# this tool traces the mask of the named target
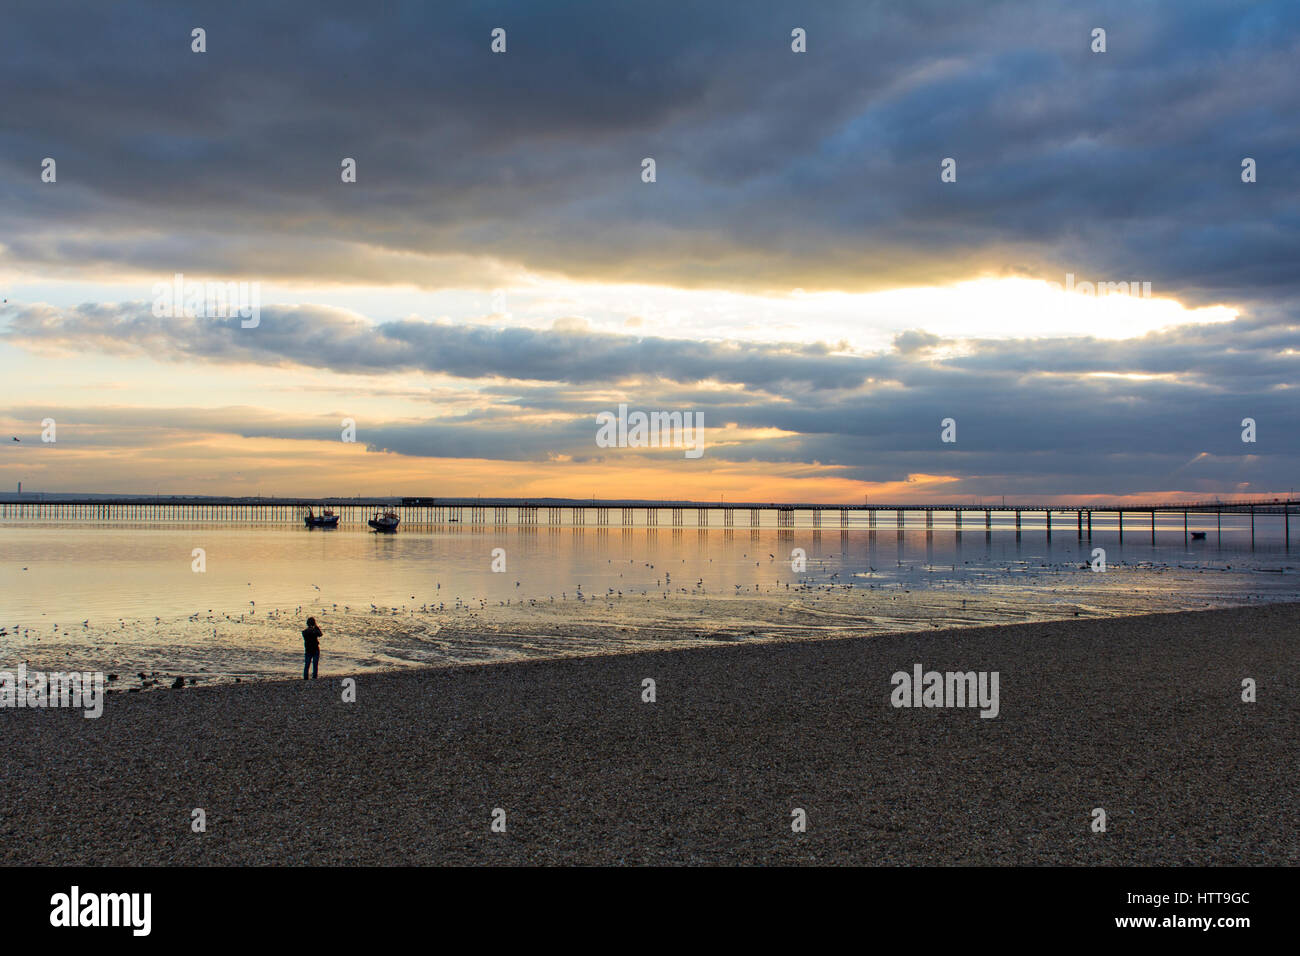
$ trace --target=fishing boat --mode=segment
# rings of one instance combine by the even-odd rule
[[[1200,532],[1191,532],[1191,540],[1202,540],[1206,539],[1207,532],[1202,531]]]
[[[376,512],[374,516],[368,521],[369,526],[377,531],[390,533],[395,532],[400,521],[400,519],[396,512],[391,510],[387,510],[382,512]]]
[[[304,518],[305,525],[309,528],[319,527],[330,528],[336,528],[341,517],[330,509],[324,509],[320,515],[315,515],[313,511],[309,506],[307,514]]]

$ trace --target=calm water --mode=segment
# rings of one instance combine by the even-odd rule
[[[714,639],[762,639],[1082,615],[1089,616],[1300,598],[1297,560],[1282,544],[1281,518],[1258,518],[1253,549],[1247,519],[1225,517],[1221,537],[1211,516],[1190,526],[1208,531],[1208,540],[1184,542],[1181,516],[1158,528],[1154,547],[1149,528],[1127,523],[1122,546],[1112,525],[1079,542],[1073,526],[1056,525],[1052,538],[1028,524],[1020,536],[1009,530],[832,530],[561,529],[487,530],[405,527],[396,535],[272,525],[5,521],[0,527],[0,667],[19,662],[135,672],[196,675],[206,680],[291,675],[300,660],[302,618],[314,613],[326,631],[326,659],[337,671],[596,652]],[[1107,573],[1086,569],[1090,551],[1106,550]],[[807,570],[796,574],[790,560],[796,547],[806,552]],[[193,570],[195,548],[204,550],[205,571]]]

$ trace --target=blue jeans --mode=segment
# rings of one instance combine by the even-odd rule
[[[317,676],[317,670],[320,654],[319,650],[315,651],[305,651],[305,657],[303,679],[308,679],[308,672],[310,668],[311,678],[315,679]]]

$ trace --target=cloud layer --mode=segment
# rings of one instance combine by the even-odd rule
[[[786,467],[809,463],[855,482],[892,483],[919,474],[951,476],[949,494],[1124,494],[1162,489],[1209,493],[1241,489],[1286,490],[1300,466],[1300,415],[1295,398],[1300,346],[1300,320],[1281,316],[1179,328],[1119,342],[1091,339],[946,341],[924,333],[904,333],[892,351],[871,356],[834,354],[826,345],[784,346],[414,322],[372,324],[358,316],[320,308],[265,309],[257,329],[242,329],[238,319],[158,319],[140,304],[61,311],[33,307],[15,311],[3,340],[41,354],[80,349],[177,363],[222,362],[270,369],[292,366],[340,376],[412,371],[472,386],[473,408],[453,413],[431,404],[426,417],[358,422],[358,439],[374,451],[429,458],[479,458],[506,461],[599,461],[628,466],[628,452],[600,450],[594,443],[596,414],[626,400],[634,408],[691,410],[705,415],[709,461]],[[322,415],[318,420],[277,416],[256,410],[72,413],[85,423],[173,426],[260,438],[338,441],[334,409],[349,402],[347,383],[321,395]],[[940,421],[951,416],[958,422],[958,442],[940,442]],[[1256,419],[1258,442],[1243,444],[1241,420]],[[634,453],[668,462],[679,452]]]
[[[149,282],[172,273],[289,283],[311,291],[299,302],[265,305],[256,330],[225,319],[155,318],[147,304],[105,295],[79,305],[13,299],[0,310],[0,413],[16,432],[52,413],[72,450],[185,448],[233,463],[234,449],[338,441],[337,412],[368,398],[357,432],[374,470],[428,460],[663,471],[684,467],[676,452],[615,454],[594,444],[594,415],[615,405],[703,412],[709,434],[704,473],[834,479],[834,493],[932,476],[947,496],[1286,491],[1300,465],[1300,293],[1299,4],[1104,1],[1088,5],[951,0],[710,3],[225,2],[191,6],[140,0],[109,5],[15,0],[0,32],[0,279],[31,283]],[[930,286],[985,276],[1061,278],[1067,271],[1099,281],[1144,281],[1183,304],[1233,303],[1240,318],[1114,341],[1086,328],[1052,339],[904,330],[888,349],[868,354],[812,335],[797,343],[691,337],[663,317],[628,317],[638,335],[593,331],[586,317],[436,321],[422,314],[387,322],[330,300],[339,288],[490,290],[529,274],[575,290],[594,283],[758,294]],[[125,378],[146,363],[174,374],[147,402],[82,401],[87,369]],[[186,372],[224,373],[266,386],[256,404],[176,384]],[[91,491],[94,458],[58,476],[43,478]],[[26,447],[0,465],[14,479],[35,461]],[[293,404],[276,399],[281,374],[300,385]],[[957,419],[958,442],[939,442],[940,420]],[[342,158],[356,158],[358,182],[340,182]],[[807,53],[790,51],[791,28],[807,30]],[[507,53],[489,51],[494,27],[507,29]],[[1239,441],[1245,417],[1258,421],[1258,443]],[[40,182],[43,158],[57,159],[57,183]],[[190,52],[193,27],[206,29],[207,53]],[[957,160],[957,182],[939,181],[943,158]],[[1242,183],[1242,158],[1257,161],[1258,182]],[[1107,30],[1107,52],[1089,50],[1094,27]],[[656,159],[657,182],[641,181],[642,158]]]
[[[133,2],[102,7],[44,1],[12,5],[0,43],[6,123],[0,134],[0,228],[8,260],[33,266],[180,271],[444,285],[491,278],[494,262],[570,276],[734,288],[872,288],[964,278],[980,270],[1057,277],[1065,271],[1150,281],[1188,301],[1295,294],[1300,253],[1300,172],[1293,127],[1299,108],[1300,9],[1293,2],[1101,4],[911,2],[746,3],[743,17],[726,3],[613,4],[231,3],[186,10],[170,3]],[[48,155],[60,163],[57,187],[39,183],[39,162]],[[1259,163],[1259,182],[1242,184],[1239,162],[1248,155]],[[202,21],[209,52],[190,52],[190,29]],[[340,184],[341,158],[357,159],[358,183]],[[489,31],[507,28],[508,53],[490,53]],[[958,183],[939,182],[942,158],[958,160]],[[790,52],[791,27],[807,30],[808,53]],[[1089,51],[1091,29],[1108,29],[1107,53]],[[657,159],[658,182],[640,182],[644,156]]]

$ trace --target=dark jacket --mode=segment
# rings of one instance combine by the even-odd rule
[[[320,649],[318,639],[323,635],[321,629],[317,626],[313,625],[303,629],[302,633],[304,641],[305,652],[309,654],[318,654]]]

